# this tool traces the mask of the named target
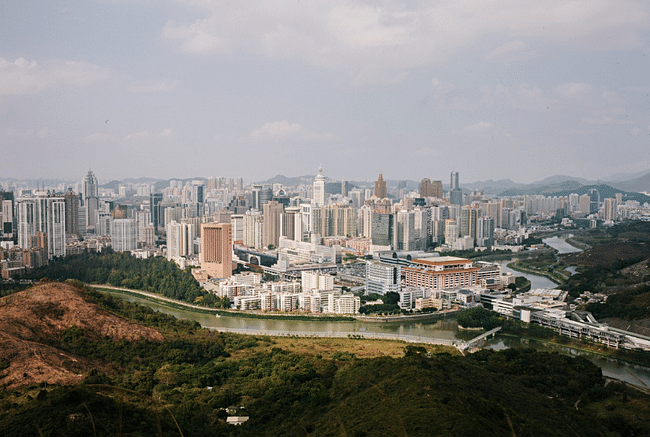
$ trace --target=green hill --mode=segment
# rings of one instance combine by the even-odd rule
[[[315,353],[297,353],[274,346],[274,338],[218,333],[88,289],[85,298],[121,317],[155,328],[166,338],[162,341],[144,340],[132,341],[90,337],[84,329],[73,327],[63,330],[63,336],[49,339],[49,346],[98,366],[85,371],[84,382],[69,386],[42,383],[14,389],[0,389],[0,435],[13,436],[311,436],[482,436],[647,435],[650,431],[649,397],[617,383],[605,384],[599,368],[582,358],[529,350],[483,351],[466,357],[429,353],[424,347],[406,346],[404,357],[356,358],[351,352],[336,352],[327,358]],[[227,425],[226,418],[233,414],[250,418],[240,426]],[[355,342],[371,343],[369,339],[349,340],[353,348]]]

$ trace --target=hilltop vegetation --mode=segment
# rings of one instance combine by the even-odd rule
[[[113,286],[141,290],[159,294],[166,297],[211,307],[230,307],[230,302],[202,289],[188,269],[182,270],[173,262],[160,257],[153,257],[145,259],[136,258],[125,252],[114,252],[109,249],[99,253],[91,252],[59,258],[51,261],[49,265],[41,268],[32,273],[30,277],[34,279],[46,278],[59,281],[74,279],[82,282],[94,284],[108,284]]]
[[[484,351],[468,357],[433,352],[418,345],[406,346],[402,357],[357,358],[352,352],[338,351],[324,357],[316,347],[310,352],[290,350],[286,342],[267,337],[252,337],[220,333],[87,289],[82,297],[118,317],[145,324],[165,338],[118,339],[94,334],[101,326],[72,325],[47,340],[52,348],[86,364],[81,382],[63,386],[45,381],[0,391],[0,430],[11,436],[53,435],[82,436],[128,435],[195,436],[273,436],[474,435],[637,435],[650,433],[648,398],[619,384],[605,384],[599,368],[584,359],[528,350]],[[228,414],[248,415],[251,420],[237,427],[224,423]],[[69,312],[63,305],[51,320],[63,320]],[[346,340],[371,345],[372,339]]]
[[[601,293],[608,296],[606,302],[586,305],[585,309],[593,313],[596,318],[613,326],[650,336],[650,222],[632,221],[607,228],[595,229],[574,238],[591,246],[586,251],[561,255],[561,261],[566,264],[578,266],[576,274],[571,276],[562,288],[566,289],[573,298],[577,298],[582,292]]]

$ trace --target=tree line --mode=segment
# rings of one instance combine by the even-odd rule
[[[125,252],[116,252],[106,248],[102,253],[91,252],[54,259],[47,265],[36,270],[29,275],[30,279],[38,280],[44,278],[61,281],[72,279],[91,284],[106,284],[114,286],[146,291],[174,299],[210,307],[222,307],[225,303],[229,308],[229,302],[225,302],[215,295],[204,290],[192,275],[189,268],[182,271],[174,262],[160,257],[153,257],[145,259],[136,258]]]

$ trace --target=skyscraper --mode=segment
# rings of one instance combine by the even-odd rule
[[[419,193],[421,197],[433,197],[433,190],[431,180],[427,178],[423,178],[420,183],[419,189]]]
[[[450,185],[450,190],[458,189],[459,187],[459,176],[458,172],[454,171],[451,172]]]
[[[31,237],[36,236],[38,232],[45,234],[47,241],[48,259],[66,255],[65,222],[65,197],[56,195],[49,193],[41,192],[32,197],[18,199],[17,203],[18,221],[18,246],[24,249],[31,249]]]
[[[458,172],[454,171],[451,174],[449,200],[452,205],[462,205],[463,199],[462,191],[459,186],[459,176]]]
[[[432,187],[433,197],[440,198],[444,197],[443,196],[443,188],[442,181],[438,180],[434,180],[433,182],[432,180]]]
[[[160,205],[163,198],[163,193],[150,193],[150,209],[151,219],[155,232],[158,232],[158,227],[164,225]]]
[[[79,222],[79,208],[80,202],[79,195],[72,191],[67,191],[65,195],[65,210],[66,214],[65,219],[65,229],[66,235],[72,236],[75,235],[80,235]]]
[[[377,198],[382,199],[387,197],[387,188],[386,183],[383,178],[383,176],[380,172],[378,179],[375,183],[374,192],[374,196],[379,197]]]
[[[279,238],[281,234],[281,217],[284,210],[283,205],[276,201],[270,201],[263,206],[263,235],[262,242],[263,246],[267,246],[272,245],[277,247],[279,243]]]
[[[99,205],[98,185],[98,181],[93,172],[90,169],[83,179],[82,184],[82,190],[80,202],[80,206],[85,207],[86,216],[85,219],[85,226],[87,230],[89,229],[94,230],[97,223],[97,212]]]
[[[201,269],[206,270],[209,277],[224,278],[232,277],[232,244],[231,225],[222,223],[203,223],[201,226],[201,244],[200,257]]]
[[[319,167],[318,174],[315,178],[313,184],[313,203],[317,206],[321,206],[325,204],[325,178],[321,171],[323,171],[322,167]]]
[[[120,218],[122,219],[115,219],[110,221],[110,226],[111,244],[114,251],[129,251],[137,249],[137,227],[134,219]]]

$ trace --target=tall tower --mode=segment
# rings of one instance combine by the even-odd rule
[[[153,224],[154,232],[158,233],[158,227],[163,226],[164,224],[162,217],[160,205],[163,199],[163,193],[150,193],[150,212],[152,224]]]
[[[325,204],[325,177],[322,173],[323,169],[320,166],[318,170],[318,175],[315,177],[313,185],[313,203],[317,206],[321,206]]]
[[[387,196],[387,190],[386,183],[383,178],[383,175],[380,173],[377,181],[375,182],[374,195],[380,199],[386,198]]]
[[[80,235],[79,223],[78,219],[79,213],[79,208],[80,202],[78,194],[70,190],[66,192],[65,197],[65,210],[66,214],[65,219],[65,229],[66,235]]]
[[[427,178],[423,178],[421,181],[420,185],[419,190],[420,197],[433,197],[433,189],[432,185],[431,180]]]
[[[451,190],[458,189],[459,187],[459,176],[458,172],[454,171],[451,172],[450,188]]]
[[[263,240],[262,242],[263,246],[273,245],[273,246],[277,247],[279,243],[279,238],[281,234],[281,219],[284,209],[282,204],[276,201],[270,201],[263,206]]]
[[[459,186],[459,175],[457,171],[452,171],[451,174],[450,187],[449,198],[451,205],[462,205],[463,201],[463,196],[462,191]]]
[[[232,245],[231,224],[217,223],[203,223],[201,226],[201,244],[200,257],[201,269],[206,270],[209,277],[224,278],[232,277]]]
[[[82,184],[82,194],[79,205],[85,207],[86,215],[85,225],[87,229],[89,228],[94,229],[97,223],[97,211],[99,206],[98,183],[97,179],[93,172],[90,169],[83,179]]]

